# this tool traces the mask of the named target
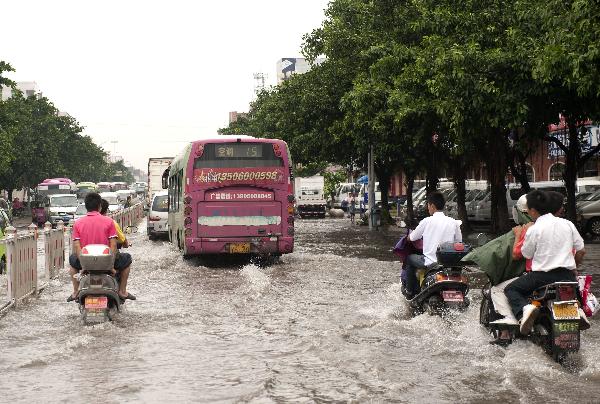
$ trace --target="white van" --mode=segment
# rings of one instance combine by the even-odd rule
[[[332,200],[331,201],[331,206],[336,209],[341,209],[346,210],[348,201],[348,193],[352,192],[358,195],[360,189],[360,185],[355,183],[341,183],[336,189]]]
[[[168,236],[168,191],[159,191],[155,193],[150,206],[147,223],[147,233],[150,240],[154,240],[159,236]]]

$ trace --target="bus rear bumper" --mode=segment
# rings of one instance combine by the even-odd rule
[[[279,255],[293,252],[294,244],[294,237],[272,236],[274,237],[257,237],[249,238],[245,237],[231,238],[186,238],[187,253],[191,255],[204,254],[229,254],[243,252],[260,255],[273,254]]]

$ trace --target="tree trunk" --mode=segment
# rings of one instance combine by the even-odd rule
[[[8,196],[8,200],[10,203],[13,199],[13,190],[12,188],[7,190]]]
[[[462,221],[462,231],[470,231],[471,227],[468,221],[468,217],[466,207],[465,196],[466,198],[465,173],[464,165],[463,163],[465,158],[461,156],[453,161],[453,172],[454,181],[456,189],[456,195],[457,211],[459,219]]]
[[[381,202],[382,206],[381,209],[389,213],[389,203],[388,197],[389,189],[389,185],[391,177],[390,172],[391,170],[384,166],[379,164],[375,164],[375,169],[379,184],[381,195]]]
[[[436,148],[432,145],[431,149],[431,153],[430,157],[431,159],[427,165],[426,171],[426,193],[428,194],[437,190],[438,182],[439,184],[438,167]],[[429,159],[429,156],[425,157]]]
[[[567,202],[566,213],[567,219],[571,220],[574,224],[576,221],[576,203],[575,199],[577,175],[579,162],[580,149],[580,145],[576,126],[576,122],[571,122],[571,118],[565,115],[565,122],[569,131],[569,139],[568,150],[565,156],[565,169],[563,174],[563,178],[567,193]]]
[[[413,194],[414,180],[414,174],[407,174],[407,188],[406,192],[407,196],[406,204],[407,208],[406,224],[407,228],[413,228],[414,222]]]
[[[506,141],[500,130],[496,129],[488,129],[488,180],[490,185],[491,197],[491,231],[494,233],[502,233],[508,230],[509,226],[508,221],[508,210],[506,196],[505,178],[507,171],[506,150]]]

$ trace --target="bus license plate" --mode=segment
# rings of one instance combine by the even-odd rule
[[[574,320],[579,318],[578,306],[576,302],[562,302],[560,303],[553,303],[552,308],[554,318],[558,320]]]
[[[232,243],[229,245],[229,249],[230,253],[250,253],[250,243]]]
[[[464,301],[464,297],[462,291],[446,290],[446,291],[442,291],[442,297],[444,301],[457,302],[462,302]]]
[[[85,308],[88,309],[102,309],[107,308],[108,302],[108,300],[106,296],[101,296],[97,297],[86,297],[85,300]]]

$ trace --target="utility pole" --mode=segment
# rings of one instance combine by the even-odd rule
[[[368,156],[368,201],[369,223],[369,229],[371,230],[376,226],[374,214],[375,208],[375,183],[374,162],[374,158],[373,147],[371,144]]]

